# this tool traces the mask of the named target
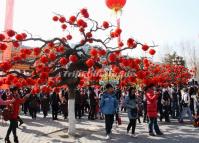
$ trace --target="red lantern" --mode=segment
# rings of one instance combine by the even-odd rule
[[[150,49],[149,52],[150,55],[153,55],[157,52],[153,49]]]
[[[126,4],[126,0],[106,0],[106,3],[107,7],[115,11],[116,12],[120,11],[124,6]]]

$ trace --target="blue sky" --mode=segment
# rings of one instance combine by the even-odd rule
[[[127,0],[127,3],[123,10],[121,18],[121,24],[123,31],[123,40],[129,37],[133,37],[140,41],[148,43],[152,43],[152,41],[159,45],[157,54],[155,58],[160,58],[167,51],[164,47],[169,44],[173,46],[173,50],[178,51],[180,54],[181,50],[180,47],[175,45],[183,41],[188,41],[195,44],[199,47],[199,7],[199,0]],[[51,22],[51,17],[53,16],[53,12],[55,12],[69,16],[76,13],[76,11],[83,7],[87,7],[90,12],[91,17],[101,21],[105,19],[110,21],[115,22],[115,15],[111,11],[106,8],[104,0],[71,0],[73,1],[65,0],[15,0],[14,27],[15,30],[20,31],[27,30],[35,35],[39,35],[46,38],[50,37],[54,35],[58,35],[61,34],[53,22]],[[0,31],[3,31],[4,20],[5,10],[5,0],[0,0]],[[136,54],[132,52],[131,54]]]

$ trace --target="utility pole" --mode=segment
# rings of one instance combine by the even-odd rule
[[[14,0],[6,0],[6,7],[5,20],[4,31],[6,31],[13,28],[13,24],[14,10]],[[11,58],[12,44],[9,44],[6,50],[3,51],[2,57],[2,61],[10,60]]]

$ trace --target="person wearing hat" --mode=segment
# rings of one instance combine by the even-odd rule
[[[113,86],[110,84],[108,84],[105,86],[106,90],[103,94],[101,98],[100,104],[100,108],[102,112],[105,116],[105,122],[106,136],[107,134],[106,139],[110,139],[110,136],[114,120],[114,115],[116,112],[118,106],[118,102],[116,98]]]
[[[17,135],[16,130],[18,126],[18,120],[20,105],[25,102],[25,101],[28,97],[29,95],[24,96],[24,98],[20,98],[20,96],[18,92],[19,89],[16,87],[14,87],[10,89],[11,93],[12,98],[13,96],[14,101],[12,105],[13,113],[12,111],[11,118],[8,120],[10,120],[10,124],[8,129],[7,132],[5,139],[5,141],[6,143],[10,143],[9,137],[11,132],[12,131],[14,138],[14,142],[17,143],[19,142],[18,139]]]

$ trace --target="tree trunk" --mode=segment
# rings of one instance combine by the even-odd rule
[[[70,87],[69,89],[69,93],[68,108],[68,115],[69,123],[68,134],[71,135],[75,135],[76,131],[76,126],[75,111],[75,88],[71,89]]]

